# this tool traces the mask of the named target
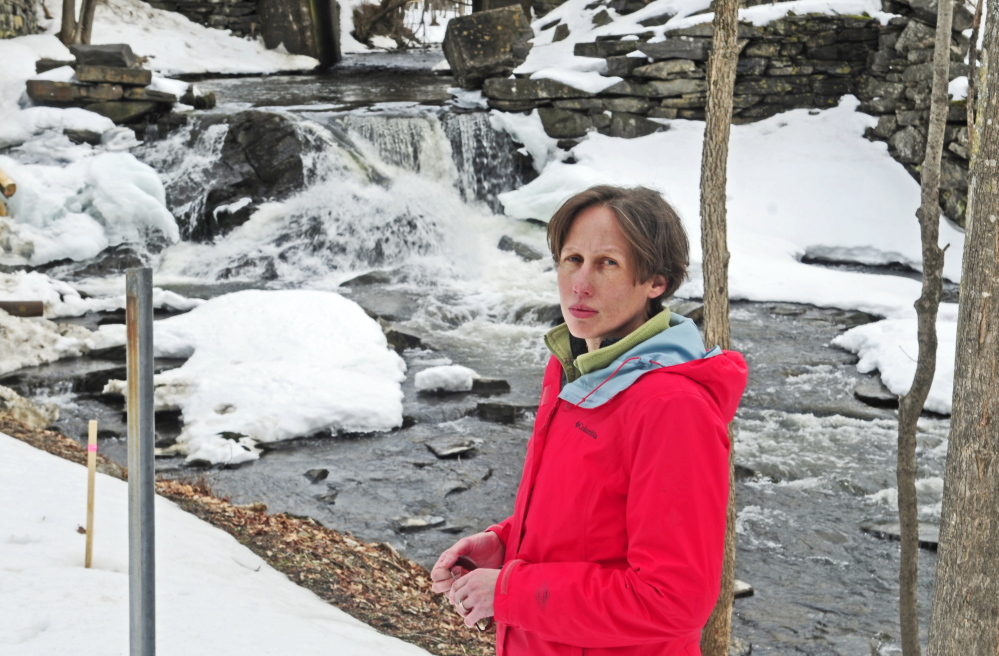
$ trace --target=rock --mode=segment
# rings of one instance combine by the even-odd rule
[[[126,101],[124,102],[104,102],[87,105],[85,109],[109,118],[117,124],[128,123],[142,118],[157,111],[169,111],[169,107],[154,102],[138,101]]]
[[[513,423],[517,418],[521,414],[528,411],[536,411],[536,407],[520,406],[500,403],[486,402],[479,402],[476,407],[476,413],[482,420],[498,423]]]
[[[736,637],[732,637],[729,646],[729,656],[751,656],[752,652],[752,644],[746,641]]]
[[[86,143],[93,146],[99,145],[101,141],[101,133],[89,130],[76,130],[67,128],[63,130],[63,134],[72,142],[75,144],[79,144]]]
[[[410,334],[402,332],[396,329],[389,329],[385,331],[386,340],[389,346],[394,349],[397,353],[401,354],[407,349],[422,347],[422,341],[420,338]]]
[[[605,8],[592,17],[592,23],[593,27],[600,27],[609,24],[614,21],[613,20]]]
[[[883,383],[879,377],[866,378],[857,383],[854,388],[854,397],[858,400],[874,407],[895,408],[899,407],[899,397],[891,392]]]
[[[335,504],[336,499],[339,493],[339,490],[331,485],[328,485],[328,489],[326,493],[322,494],[316,496],[316,499],[325,503],[331,505]]]
[[[290,54],[303,55],[319,59],[322,65],[329,66],[340,60],[339,41],[339,3],[333,3],[333,15],[306,0],[260,0],[257,6],[259,13],[259,31],[267,49],[273,49],[283,46]]]
[[[120,99],[123,95],[123,90],[121,86],[108,84],[90,85],[77,84],[69,82],[57,82],[45,80],[27,80],[26,85],[27,94],[32,101],[41,104],[81,104],[96,101],[107,101]]]
[[[751,585],[743,581],[736,579],[734,582],[734,598],[743,598],[752,596],[756,593]]]
[[[45,58],[37,60],[35,65],[36,73],[39,74],[65,66],[73,66],[76,64],[75,60],[57,60]]]
[[[77,65],[125,68],[140,68],[140,63],[128,44],[83,45],[75,44],[68,47],[70,51],[76,59]]]
[[[924,135],[914,126],[909,126],[891,136],[889,143],[896,154],[896,158],[903,163],[912,164],[921,164],[924,158],[926,140]]]
[[[529,19],[519,4],[463,16],[455,17],[449,21],[442,46],[444,54],[459,85],[468,88],[479,88],[487,78],[504,78],[512,73],[513,69],[525,61],[530,48],[529,40],[534,38]]]
[[[612,137],[620,137],[630,139],[648,135],[663,129],[663,125],[639,115],[622,112],[613,112],[610,131]]]
[[[515,240],[507,236],[502,236],[498,244],[498,248],[503,251],[512,251],[522,259],[526,261],[535,261],[544,259],[544,256],[531,247]]]
[[[697,325],[702,325],[704,309],[703,303],[695,301],[673,301],[668,304],[671,311],[690,319]]]
[[[556,139],[570,139],[584,136],[593,128],[593,124],[587,115],[575,111],[543,107],[538,110],[546,135]]]
[[[577,98],[571,99],[556,100],[552,102],[553,106],[560,109],[565,109],[579,111],[588,111],[593,110],[600,111],[604,111],[604,101],[599,98]]]
[[[129,100],[154,102],[163,103],[168,103],[172,104],[177,102],[178,98],[174,95],[169,93],[143,88],[127,88],[124,93],[124,97]]]
[[[578,98],[592,97],[593,94],[588,93],[559,82],[548,79],[524,79],[490,78],[482,85],[482,94],[489,99],[523,101],[530,100]]]
[[[553,42],[557,42],[565,40],[570,34],[570,29],[567,24],[561,23],[555,29],[553,37]]]
[[[573,53],[577,56],[600,58],[607,58],[613,56],[624,55],[637,49],[639,45],[642,45],[644,50],[645,44],[638,41],[597,41],[589,43],[578,43],[574,45]]]
[[[658,80],[654,80],[647,83],[648,96],[656,98],[672,97],[686,95],[707,93],[707,83],[705,80],[691,79],[678,79],[668,81]]]
[[[88,357],[91,359],[100,359],[117,362],[126,362],[127,354],[126,347],[123,345],[93,350],[88,353]]]
[[[646,64],[647,60],[643,58],[624,55],[622,56],[613,56],[606,58],[607,68],[605,75],[613,77],[630,77],[635,69]]]
[[[541,100],[528,100],[524,101],[518,100],[504,100],[488,99],[487,102],[490,109],[494,109],[506,112],[529,112],[547,104],[547,101]]]
[[[673,37],[661,42],[640,44],[643,53],[655,60],[682,59],[697,61],[706,61],[710,48],[710,42],[704,39],[685,37]]]
[[[105,66],[97,66],[78,64],[75,69],[77,80],[81,82],[102,83],[137,86],[148,86],[152,80],[152,72],[139,68],[125,68]]]
[[[431,441],[426,443],[427,448],[437,457],[441,459],[445,459],[456,458],[474,453],[484,442],[482,439],[474,438],[459,438],[447,437]]]
[[[225,234],[248,220],[253,210],[253,203],[245,204],[236,211],[216,212],[217,208],[232,206],[245,198],[253,200],[271,199],[280,200],[301,189],[304,184],[303,154],[305,146],[292,121],[281,115],[263,111],[249,110],[231,116],[219,115],[206,115],[192,131],[192,142],[211,126],[228,121],[229,126],[218,160],[209,179],[211,186],[206,195],[204,188],[173,189],[172,206],[178,207],[204,196],[205,200],[201,217],[179,216],[182,235],[196,241],[208,241]]]
[[[444,525],[445,521],[443,517],[435,516],[423,515],[392,519],[393,528],[400,533],[413,533],[422,531]]]
[[[624,112],[636,114],[644,114],[648,112],[651,107],[650,101],[644,98],[630,97],[622,97],[618,98],[611,98],[602,102],[606,109],[613,112]]]
[[[51,403],[36,404],[24,398],[8,387],[0,386],[0,413],[5,413],[17,420],[35,429],[42,430],[46,428],[59,418],[59,409],[55,404]]]
[[[355,287],[372,285],[377,284],[388,284],[393,282],[393,277],[391,272],[383,271],[373,271],[368,273],[362,274],[345,282],[340,285],[344,287]]]
[[[315,469],[311,469],[305,472],[304,475],[312,484],[318,483],[326,479],[329,474],[329,469],[317,468]]]
[[[901,531],[899,523],[884,523],[882,524],[865,524],[860,527],[863,532],[879,539],[895,541],[901,541]],[[918,526],[918,547],[931,551],[937,551],[939,540],[939,526],[920,522]]]
[[[703,73],[697,68],[693,60],[685,59],[672,59],[638,67],[633,70],[633,75],[640,77],[664,80],[692,77],[702,77]],[[639,58],[627,58],[634,60]]]
[[[936,26],[937,10],[938,4],[937,0],[902,0],[911,6],[917,18],[926,23],[934,29]],[[952,28],[952,32],[961,32],[971,28],[973,24],[973,14],[964,3],[955,3],[953,7]]]
[[[510,393],[511,387],[508,381],[497,378],[473,378],[471,393],[485,395]]]
[[[201,94],[194,85],[189,85],[184,95],[180,97],[180,102],[200,110],[211,109],[216,106],[216,98],[214,92],[210,92],[206,94]]]

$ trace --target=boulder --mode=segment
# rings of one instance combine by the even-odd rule
[[[574,111],[555,108],[542,108],[538,110],[546,135],[556,139],[569,139],[583,136],[592,129],[593,124],[587,115]]]
[[[854,395],[856,399],[864,403],[875,407],[892,408],[897,408],[899,404],[899,396],[891,392],[883,383],[879,377],[866,378],[857,383],[854,388]]]
[[[318,468],[314,469],[310,469],[303,474],[311,483],[316,484],[326,479],[329,474],[329,470],[324,468]]]
[[[102,136],[102,134],[91,130],[84,130],[64,129],[63,132],[72,143],[79,144],[86,143],[93,146],[100,144]]]
[[[630,139],[648,135],[663,129],[663,125],[639,115],[622,112],[614,112],[612,116],[610,130],[611,136],[626,138]]]
[[[211,181],[211,187],[207,192],[201,217],[181,217],[181,229],[185,236],[196,241],[209,241],[230,231],[248,220],[256,203],[239,203],[244,197],[256,201],[271,198],[281,200],[304,186],[303,144],[292,122],[279,114],[250,110],[230,116],[206,116],[192,132],[192,140],[196,140],[207,128],[228,121],[228,130]],[[191,189],[173,189],[172,204],[181,206],[205,194],[205,189],[199,187]]]
[[[889,140],[889,144],[894,152],[896,159],[906,164],[918,164],[922,163],[925,154],[926,138],[924,134],[914,126],[909,126],[894,134]]]
[[[517,241],[507,236],[502,236],[498,244],[499,250],[508,251],[512,251],[522,259],[526,261],[534,261],[543,259],[545,257],[533,248],[527,245]]]
[[[454,18],[449,21],[443,43],[443,52],[459,85],[466,88],[479,88],[487,78],[505,77],[510,75],[516,67],[525,61],[530,48],[529,40],[534,36],[529,19],[519,4]]]
[[[901,0],[911,6],[916,17],[934,28],[936,24],[938,4],[937,0]],[[973,12],[963,3],[955,3],[953,8],[952,31],[961,32],[971,28],[973,24]]]
[[[148,86],[152,80],[152,72],[139,68],[127,68],[104,66],[98,66],[78,64],[75,69],[77,80],[81,82],[102,83],[136,86]]]
[[[79,45],[81,44],[69,45],[69,48],[76,60],[77,65],[125,68],[140,68],[140,62],[128,44]]]

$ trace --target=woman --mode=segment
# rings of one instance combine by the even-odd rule
[[[746,382],[747,366],[738,352],[706,351],[694,323],[662,307],[686,276],[689,245],[679,217],[657,192],[649,189],[597,186],[569,198],[555,214],[548,226],[548,241],[557,266],[560,303],[565,322],[547,334],[546,343],[553,355],[546,369],[541,400],[512,517],[458,542],[441,555],[432,571],[433,590],[446,593],[469,627],[491,615],[497,624],[497,653],[501,656],[573,654],[698,655],[700,634],[719,594],[728,492],[728,422],[732,419]]]

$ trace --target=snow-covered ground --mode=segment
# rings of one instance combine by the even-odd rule
[[[0,505],[0,651],[7,656],[45,656],[69,653],[79,656],[126,655],[129,647],[128,500],[127,483],[101,474],[96,477],[93,567],[84,569],[85,536],[76,529],[85,524],[87,468],[40,451],[0,432],[0,495],[9,502]],[[427,652],[411,644],[381,634],[287,579],[226,533],[179,509],[173,502],[156,497],[156,636],[159,653],[216,656],[227,654],[282,654],[356,656],[416,656]]]

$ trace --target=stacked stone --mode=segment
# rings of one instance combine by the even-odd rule
[[[0,0],[0,39],[4,39],[33,34],[39,32],[36,15],[36,5],[34,0]]]
[[[69,62],[38,61],[37,70],[42,73],[56,65],[71,65],[75,70],[75,82],[61,82],[45,80],[27,80],[27,94],[35,104],[60,107],[80,107],[107,117],[117,124],[133,122],[152,114],[169,112],[178,99],[175,95],[146,88],[152,83],[152,72],[143,68],[127,43],[111,45],[74,45],[69,48],[76,60]]]
[[[882,29],[877,50],[871,56],[868,71],[858,90],[862,111],[880,117],[877,126],[868,136],[888,143],[890,153],[917,180],[925,152],[933,71],[932,64],[935,35],[935,6],[918,0],[912,0],[911,5],[896,4],[888,9],[896,13],[908,12],[906,18],[894,18]],[[966,211],[968,179],[968,136],[966,106],[964,100],[951,103],[945,135],[944,151],[941,164],[941,205],[946,215],[963,225]],[[968,66],[964,63],[971,41],[960,32],[971,27],[972,17],[964,4],[955,4],[951,51],[950,78],[968,75]]]
[[[258,7],[258,0],[145,0],[149,5],[155,8],[180,13],[193,22],[214,28],[231,30],[235,35],[243,37],[253,37],[259,34],[261,23]]]
[[[650,43],[651,31],[626,40],[618,36],[575,45],[574,52],[579,56],[604,58],[607,63],[606,75],[625,79],[597,94],[588,94],[551,80],[487,79],[482,89],[492,108],[508,111],[528,111],[538,108],[548,135],[560,139],[579,138],[591,130],[620,137],[637,137],[661,129],[661,124],[649,119],[703,119],[707,96],[706,65],[711,46],[712,26],[707,24],[667,32],[665,40]],[[855,93],[866,70],[868,55],[878,44],[880,24],[864,17],[792,16],[763,27],[739,25],[739,37],[745,46],[738,64],[733,113],[735,123],[758,120],[791,109],[835,106],[842,94]]]

